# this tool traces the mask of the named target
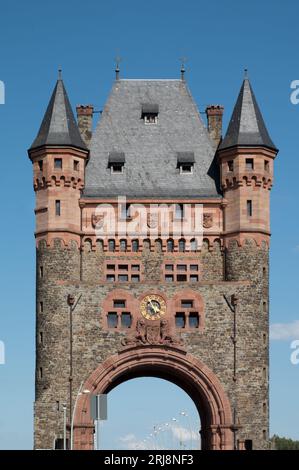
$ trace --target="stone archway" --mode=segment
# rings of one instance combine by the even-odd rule
[[[83,387],[90,390],[94,394],[107,393],[121,383],[133,378],[144,376],[151,376],[169,380],[186,391],[193,400],[199,412],[202,427],[201,431],[202,449],[225,450],[233,449],[232,415],[229,401],[219,381],[213,372],[198,359],[179,347],[165,346],[147,346],[127,347],[117,354],[110,357],[97,367],[86,381]],[[74,449],[89,450],[93,449],[93,423],[90,417],[89,408],[89,399],[87,395],[81,395],[78,400],[74,424]]]

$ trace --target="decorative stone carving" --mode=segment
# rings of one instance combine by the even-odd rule
[[[130,334],[121,341],[123,346],[143,344],[151,345],[156,344],[166,344],[181,345],[182,343],[181,339],[171,332],[169,326],[169,322],[166,320],[160,320],[159,323],[148,322],[142,319],[138,319],[136,325],[136,330]]]
[[[206,228],[211,228],[213,225],[213,214],[211,213],[204,213],[203,216],[203,227]]]
[[[153,229],[157,228],[158,224],[158,213],[152,213],[152,212],[147,214],[147,224],[149,228]]]
[[[104,223],[104,214],[100,214],[92,213],[91,218],[91,223],[94,229],[95,228],[102,228]]]

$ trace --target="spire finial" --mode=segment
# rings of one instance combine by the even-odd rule
[[[186,68],[185,70],[185,65],[187,61],[187,58],[186,57],[182,57],[181,59],[180,57],[181,67],[180,71],[181,73],[181,80],[184,81],[185,79],[185,74]]]
[[[121,57],[118,54],[115,58],[115,68],[116,80],[119,80],[120,68]]]
[[[248,79],[248,70],[246,67],[244,70],[244,79]]]
[[[62,70],[61,65],[58,70],[58,80],[62,80]]]

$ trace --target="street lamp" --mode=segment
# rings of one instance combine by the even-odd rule
[[[90,393],[91,392],[87,389],[82,390],[82,389],[84,382],[85,381],[82,381],[79,388],[76,398],[72,414],[71,424],[70,439],[70,447],[72,451],[73,449],[73,435],[74,421],[76,409],[77,404],[79,396]]]

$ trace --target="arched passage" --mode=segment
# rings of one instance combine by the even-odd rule
[[[201,433],[202,449],[232,449],[233,445],[232,430],[232,416],[229,401],[219,381],[209,368],[196,358],[179,347],[143,346],[137,347],[129,347],[104,361],[90,376],[85,382],[84,387],[90,390],[92,394],[108,393],[115,387],[125,381],[136,377],[151,376],[168,380],[185,390],[193,400],[199,412],[202,428]],[[93,423],[90,416],[89,407],[89,398],[85,395],[79,396],[76,412],[74,426],[74,448],[88,450],[93,448]]]

